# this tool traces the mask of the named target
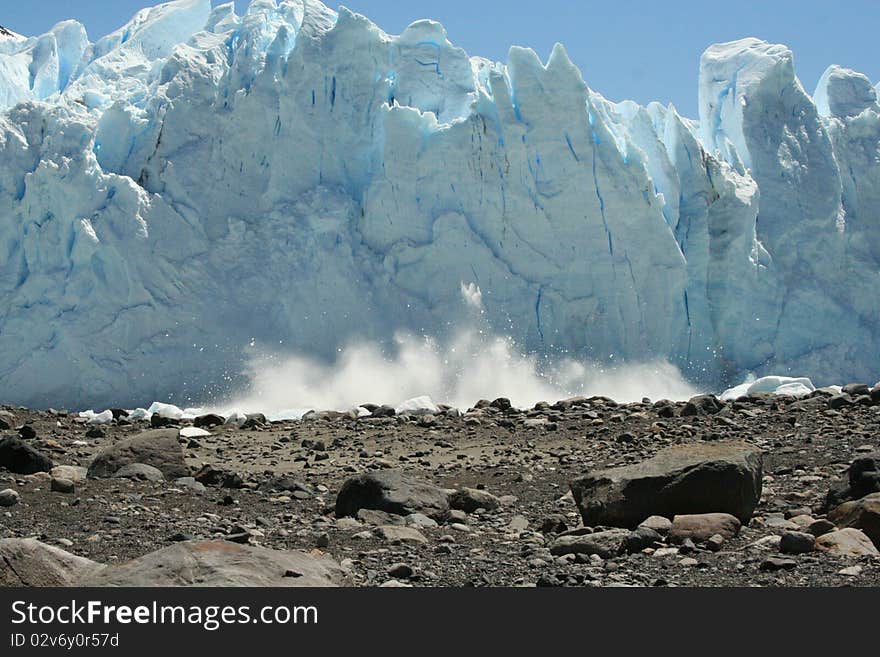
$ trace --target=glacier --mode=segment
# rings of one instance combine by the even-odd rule
[[[683,117],[671,106],[611,102],[589,87],[560,44],[544,63],[530,48],[512,47],[506,64],[470,56],[452,43],[441,24],[422,19],[395,37],[345,7],[334,12],[316,0],[254,0],[243,15],[208,0],[179,0],[141,11],[121,29],[92,43],[81,23],[66,20],[37,38],[0,30],[0,400],[34,406],[105,407],[154,399],[202,401],[242,386],[245,368],[255,349],[313,354],[331,360],[353,338],[388,344],[398,330],[443,337],[468,315],[460,290],[479,290],[487,324],[529,352],[550,358],[560,354],[609,363],[667,360],[692,381],[718,390],[752,376],[792,374],[821,383],[876,379],[880,361],[880,111],[876,86],[857,72],[832,65],[811,96],[797,79],[791,50],[751,38],[710,47],[700,60],[698,120]]]

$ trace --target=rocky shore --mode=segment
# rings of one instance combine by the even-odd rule
[[[234,421],[211,414],[183,421],[154,416],[135,420],[116,410],[110,423],[100,424],[71,412],[0,408],[0,586],[136,585],[382,586],[879,586],[880,576],[880,389],[854,384],[843,389],[821,389],[802,399],[757,393],[728,403],[707,395],[685,402],[616,403],[606,398],[577,398],[521,410],[502,399],[481,401],[466,411],[442,407],[433,414],[365,404],[368,413],[310,413],[300,421],[270,422],[258,414]]]

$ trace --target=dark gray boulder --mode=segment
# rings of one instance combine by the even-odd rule
[[[863,531],[879,549],[880,547],[880,493],[874,493],[858,500],[847,502],[834,509],[828,516],[828,520],[834,523],[838,528],[854,528]]]
[[[450,511],[446,492],[442,489],[427,483],[416,480],[397,470],[384,471],[366,473],[349,479],[344,483],[337,496],[335,510],[337,517],[356,516],[360,509],[373,509],[397,515],[405,516],[415,513],[421,513],[437,521],[442,521]]]
[[[12,473],[24,475],[50,471],[53,467],[53,463],[50,458],[23,442],[19,437],[8,436],[0,439],[0,468],[4,468]]]
[[[110,478],[125,466],[138,463],[151,466],[162,472],[166,479],[173,479],[189,476],[189,470],[185,462],[183,450],[178,439],[178,429],[158,429],[144,432],[119,442],[98,454],[90,465],[88,471],[88,478]]]
[[[649,460],[628,466],[591,472],[571,483],[572,492],[586,526],[606,526],[634,528],[651,515],[673,517],[677,515],[711,513],[727,513],[736,517],[744,524],[748,522],[762,495],[763,461],[760,450],[743,442],[718,442],[680,445],[665,449]]]
[[[875,452],[855,459],[849,467],[845,477],[832,485],[826,497],[824,510],[828,512],[845,503],[851,501],[858,500],[874,493],[880,493],[880,452]]]

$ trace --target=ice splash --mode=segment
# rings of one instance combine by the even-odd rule
[[[356,342],[341,350],[335,363],[325,363],[303,354],[281,356],[265,354],[251,361],[248,373],[250,384],[246,393],[232,400],[227,406],[279,417],[297,417],[307,410],[349,410],[365,403],[388,404],[396,407],[410,399],[424,397],[462,409],[470,408],[478,399],[509,398],[516,407],[529,407],[540,401],[555,401],[576,395],[604,395],[623,402],[652,398],[686,399],[697,393],[673,365],[659,362],[610,368],[566,358],[553,361],[524,353],[511,338],[493,334],[485,317],[482,291],[477,284],[460,282],[460,294],[465,314],[462,328],[448,341],[398,332],[391,354],[376,344]]]
[[[355,343],[342,350],[335,363],[323,363],[306,355],[264,356],[252,361],[249,372],[250,385],[246,393],[220,406],[276,415],[304,409],[347,410],[368,402],[395,405],[415,397],[427,395],[436,402],[467,409],[480,399],[509,398],[517,407],[528,407],[540,401],[555,401],[576,395],[603,395],[621,402],[637,401],[643,398],[683,400],[698,393],[673,365],[662,362],[624,365],[610,368],[571,359],[549,362],[520,352],[514,342],[508,338],[468,328],[444,345],[432,338],[401,334],[396,337],[395,354],[389,354],[376,344]]]

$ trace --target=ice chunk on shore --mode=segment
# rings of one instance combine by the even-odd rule
[[[397,414],[418,415],[435,414],[440,412],[439,408],[429,396],[422,396],[407,400],[395,408]]]
[[[783,396],[802,397],[809,395],[816,389],[811,380],[807,378],[797,378],[774,376],[769,376],[748,382],[727,390],[720,396],[723,401],[731,401],[742,398],[754,393],[766,393]]]

